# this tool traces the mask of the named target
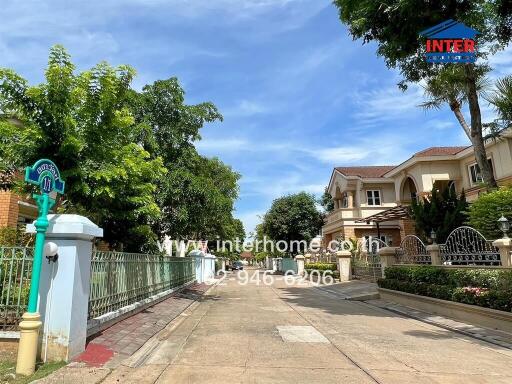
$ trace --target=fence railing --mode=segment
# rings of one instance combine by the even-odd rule
[[[158,255],[112,252],[95,251],[92,256],[89,307],[89,319],[95,318],[147,298],[156,294],[178,287],[195,280],[195,260],[191,258],[177,258]]]
[[[22,247],[0,247],[0,331],[17,331],[19,322],[27,307],[33,258],[33,249]]]
[[[492,265],[497,266],[501,265],[500,254],[498,249],[492,245],[492,241],[487,240],[480,232],[470,227],[462,226],[451,232],[447,239],[445,244],[440,245],[440,249],[441,259],[444,264],[453,265]]]
[[[396,257],[397,263],[402,264],[424,264],[426,265],[431,264],[431,256],[427,250],[425,245],[417,236],[413,235],[406,235],[399,246],[396,250]]]
[[[502,265],[499,249],[493,245],[493,241],[486,239],[479,231],[467,226],[461,226],[452,231],[447,238],[445,243],[438,245],[439,260],[436,260],[436,265],[452,265],[456,266],[460,265],[475,266],[498,266]],[[416,236],[410,235],[405,237],[400,246],[396,249],[395,254],[396,263],[401,264],[433,264],[432,254],[427,249],[424,243]]]

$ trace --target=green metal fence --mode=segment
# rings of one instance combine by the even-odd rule
[[[16,331],[21,317],[27,308],[30,281],[33,259],[33,249],[22,247],[0,247],[0,331]]]
[[[95,251],[92,256],[89,307],[89,320],[147,298],[151,296],[182,285],[195,280],[195,270],[194,259],[186,258],[176,258],[158,255],[128,253]]]

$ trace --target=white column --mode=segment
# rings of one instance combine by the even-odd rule
[[[431,244],[426,247],[426,249],[429,254],[431,258],[431,265],[442,265],[442,262],[440,254],[440,246],[437,244]]]
[[[503,238],[497,240],[493,242],[493,246],[497,247],[499,250],[501,263],[502,267],[512,267],[512,256],[511,252],[512,248],[512,239],[508,238]]]
[[[336,252],[337,258],[338,270],[340,274],[340,281],[349,281],[351,278],[351,255],[350,251],[344,250],[345,251],[340,251]]]
[[[378,251],[379,257],[380,255],[380,260],[382,271],[382,277],[385,277],[385,269],[390,266],[394,265],[396,262],[396,253],[397,247],[383,247]]]
[[[63,214],[59,215],[48,215],[49,225],[46,236],[47,242],[54,242],[58,247],[58,258],[56,262],[49,262],[43,260],[39,293],[39,311],[43,321],[41,347],[41,358],[45,361],[69,361],[85,350],[90,282],[90,270],[93,240],[103,236],[103,230],[85,217],[77,215]],[[36,228],[32,224],[27,226],[27,232],[34,233]]]
[[[305,266],[305,257],[302,255],[297,255],[295,258],[295,259],[297,263],[297,274],[301,276],[304,274]]]

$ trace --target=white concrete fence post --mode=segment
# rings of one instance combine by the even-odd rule
[[[440,252],[440,246],[437,244],[432,244],[425,247],[430,256],[431,260],[431,265],[442,265],[442,262]]]
[[[347,281],[351,280],[351,252],[347,250],[344,250],[336,252],[337,260],[337,267],[340,274],[340,281]]]
[[[499,250],[501,263],[502,267],[512,267],[512,239],[508,238],[503,238],[494,241],[493,246],[497,247]]]
[[[103,236],[103,230],[85,217],[77,215],[63,214],[48,215],[49,225],[46,236],[47,242],[56,243],[58,259],[54,262],[43,261],[39,291],[39,310],[43,324],[40,342],[41,348],[40,356],[43,361],[69,361],[85,350],[87,331],[88,308],[90,285],[90,271],[93,240]],[[28,233],[35,233],[35,226],[31,224],[26,227]]]
[[[297,265],[297,274],[301,276],[304,275],[305,267],[305,261],[304,263],[305,257],[302,255],[297,255],[295,258]]]
[[[385,269],[390,266],[397,263],[396,262],[396,253],[397,247],[384,247],[379,249],[378,254],[379,254],[382,272],[382,276],[384,279],[385,275]]]

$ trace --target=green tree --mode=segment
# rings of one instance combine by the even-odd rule
[[[490,92],[486,99],[491,103],[498,115],[494,122],[491,124],[495,131],[499,131],[508,128],[512,125],[512,76],[507,76],[496,81],[495,88],[492,92]]]
[[[512,187],[507,188],[501,188],[498,190],[486,193],[482,195],[474,202],[470,206],[468,212],[468,224],[479,231],[488,239],[499,239],[504,235],[499,228],[498,223],[498,219],[503,215],[510,221],[512,222]]]
[[[436,76],[428,77],[423,87],[426,101],[419,105],[425,109],[440,109],[444,104],[448,105],[469,139],[471,140],[471,129],[464,116],[462,108],[467,99],[468,94],[463,67],[452,65],[441,69]],[[477,69],[480,71],[476,85],[479,94],[483,93],[488,87],[488,82],[485,77],[486,68],[481,67]]]
[[[50,158],[60,167],[67,184],[67,190],[59,209],[64,212],[73,212],[85,214],[104,228],[105,239],[114,246],[136,251],[156,239],[149,224],[159,218],[160,211],[154,197],[156,182],[166,172],[159,157],[152,158],[138,143],[142,127],[136,124],[130,111],[126,106],[126,99],[135,70],[127,66],[112,67],[102,62],[90,70],[77,74],[69,56],[63,47],[56,46],[51,49],[47,69],[45,73],[46,82],[36,86],[29,86],[28,82],[11,70],[0,69],[0,102],[4,115],[10,116],[0,124],[3,134],[2,143],[3,167],[18,171],[40,158]]]
[[[428,197],[423,197],[421,201],[417,202],[413,199],[412,208],[413,216],[415,221],[416,229],[420,237],[426,240],[430,238],[430,235],[433,229],[436,234],[438,243],[443,243],[451,232],[458,227],[464,224],[466,217],[466,213],[468,206],[464,192],[458,197],[456,193],[452,188],[446,188],[442,191],[438,191],[434,188]]]
[[[227,241],[232,235],[234,219],[232,215],[234,203],[238,196],[238,181],[240,176],[217,158],[205,158],[197,153],[194,144],[200,137],[199,130],[207,123],[223,120],[215,105],[207,102],[194,105],[185,105],[185,93],[176,78],[160,80],[144,87],[141,93],[131,92],[129,104],[135,112],[136,122],[142,127],[140,140],[153,158],[162,157],[165,166],[169,171],[165,178],[158,180],[157,201],[162,210],[162,218],[153,225],[160,236],[167,235],[173,238],[214,239],[218,237]]]
[[[384,57],[389,68],[399,68],[404,78],[400,85],[404,90],[407,86],[407,82],[416,82],[435,77],[445,66],[426,63],[422,43],[418,32],[451,18],[463,22],[481,32],[478,38],[480,61],[485,63],[488,55],[507,46],[512,34],[512,5],[510,1],[504,0],[486,1],[482,0],[470,1],[451,0],[428,2],[421,0],[392,0],[384,2],[377,0],[335,0],[334,4],[339,8],[341,21],[348,25],[350,32],[354,39],[362,39],[364,43],[377,42],[377,55]],[[477,85],[479,68],[474,64],[463,64],[466,95],[471,118],[470,127],[470,138],[474,148],[475,157],[480,168],[485,182],[491,188],[496,188],[497,184],[487,159],[483,136],[481,112],[479,102]]]
[[[319,204],[323,207],[326,212],[332,212],[334,209],[334,202],[326,187],[323,194],[319,200]]]
[[[261,231],[271,239],[276,241],[283,240],[290,244],[292,240],[299,241],[304,240],[308,242],[318,234],[323,224],[323,216],[318,210],[316,206],[316,201],[314,196],[305,192],[302,192],[297,194],[289,195],[274,200],[271,207],[264,216]],[[289,252],[293,254],[300,250],[291,248]]]

